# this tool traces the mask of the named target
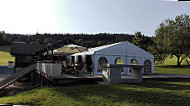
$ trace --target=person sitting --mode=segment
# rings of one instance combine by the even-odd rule
[[[76,64],[78,64],[77,70],[79,74],[80,73],[81,76],[83,76],[84,68],[84,63],[81,61],[80,61]]]
[[[67,69],[67,65],[66,61],[62,61],[62,74],[68,74]]]

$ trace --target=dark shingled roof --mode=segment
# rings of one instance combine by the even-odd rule
[[[33,55],[34,53],[39,51],[45,48],[47,48],[47,45],[46,44],[42,45],[34,45],[23,43],[12,43],[10,54],[13,55]]]
[[[52,44],[52,45],[42,49],[34,53],[37,54],[47,52],[49,50],[54,50],[68,44],[74,44],[79,45],[71,39],[70,38],[66,38],[66,39],[61,40],[57,42],[54,44]]]
[[[52,50],[53,48],[53,50],[63,46],[63,45],[72,44],[76,44],[74,41],[68,38],[61,40],[56,43],[49,46],[47,44],[39,45],[33,45],[21,42],[13,42],[11,48],[10,54],[13,55],[35,55],[41,53],[47,52],[48,50]]]

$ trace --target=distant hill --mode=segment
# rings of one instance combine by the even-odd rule
[[[111,34],[107,33],[91,34],[46,34],[48,33],[40,34],[30,35],[14,34],[10,34],[6,33],[6,38],[10,41],[21,41],[26,42],[32,44],[40,44],[55,43],[66,38],[69,38],[73,40],[80,45],[88,47],[93,47],[102,45],[107,44],[113,43],[121,41],[125,41],[127,40],[131,42],[133,39],[134,35],[124,34]]]

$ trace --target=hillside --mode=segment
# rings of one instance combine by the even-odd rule
[[[10,46],[0,46],[0,65],[8,65],[8,61],[14,61],[14,57],[11,56],[9,52],[10,52]]]

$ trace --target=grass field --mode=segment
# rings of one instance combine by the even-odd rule
[[[155,73],[162,73],[177,74],[181,74],[190,75],[190,66],[186,65],[184,65],[180,68],[175,67],[177,66],[171,65],[165,65],[161,66],[157,66],[153,67],[155,68]]]
[[[177,65],[177,58],[175,56],[171,58],[169,56],[163,64],[164,65]],[[181,64],[184,65],[188,65],[186,61],[187,58],[183,60]],[[189,59],[188,60],[189,62]]]
[[[14,61],[14,56],[13,58],[10,54],[10,46],[0,46],[0,65],[8,65],[8,61]]]
[[[183,105],[185,106],[190,104],[190,82],[189,80],[183,81],[178,81],[170,80],[172,81],[167,80],[169,81],[144,81],[143,83],[135,84],[120,84],[102,85],[98,84],[94,85],[82,85],[67,87],[47,87],[39,88],[18,94],[13,96],[5,97],[0,98],[0,103],[3,104],[19,104],[42,105],[52,105],[59,106],[68,105],[66,106],[75,105],[103,105],[101,106],[108,105],[135,105],[133,106],[140,105],[175,105],[173,106]]]
[[[183,60],[181,64],[181,68],[176,67],[177,62],[177,58],[175,57],[171,58],[167,58],[165,62],[162,64],[155,65],[155,73],[162,73],[177,74],[181,74],[190,75],[190,65],[187,64],[186,60]]]

